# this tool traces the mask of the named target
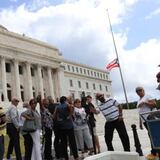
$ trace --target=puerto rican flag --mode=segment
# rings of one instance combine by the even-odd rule
[[[115,59],[106,66],[106,69],[109,71],[111,71],[112,68],[119,67],[119,63],[117,58]]]

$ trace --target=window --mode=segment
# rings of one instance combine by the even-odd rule
[[[93,76],[93,71],[91,71],[91,76]]]
[[[84,74],[86,74],[86,69],[84,69]]]
[[[23,75],[23,66],[21,65],[19,65],[19,74],[22,75]]]
[[[11,85],[7,83],[7,96],[9,100],[10,102],[12,98],[12,96]]]
[[[102,80],[102,73],[100,73],[100,76]]]
[[[68,65],[68,71],[70,71],[70,65]]]
[[[82,68],[80,68],[80,72],[82,75]]]
[[[41,74],[43,79],[43,69],[41,69]]]
[[[24,89],[22,85],[20,85],[21,93],[21,98],[23,102],[24,100]]]
[[[99,77],[99,73],[97,73],[98,78]]]
[[[81,83],[82,82],[78,81],[78,87],[81,88]]]
[[[74,101],[75,97],[75,93],[71,92],[70,95],[73,99]]]
[[[96,87],[94,83],[93,84],[93,89],[96,90]]]
[[[106,73],[106,79],[108,79],[108,75]]]
[[[74,66],[72,66],[72,70],[74,73]]]
[[[35,73],[34,74],[34,69],[35,68],[31,67],[31,76],[34,77]]]
[[[76,68],[77,74],[79,71],[78,67],[77,66]]]
[[[36,87],[32,87],[33,97],[35,98],[36,97],[35,88]]]
[[[70,83],[70,87],[73,87],[73,82],[70,78],[69,83]]]
[[[88,70],[87,69],[88,75],[90,75],[90,71]]]
[[[96,77],[96,72],[94,72],[94,76]]]
[[[100,91],[102,91],[102,87],[101,84],[99,85]]]
[[[86,84],[86,89],[89,89],[89,85],[87,81]]]
[[[105,87],[106,91],[108,91],[108,87],[106,85]]]
[[[105,74],[103,74],[103,79],[105,79]]]
[[[5,63],[6,71],[6,72],[10,73],[11,71],[11,64],[9,63]]]

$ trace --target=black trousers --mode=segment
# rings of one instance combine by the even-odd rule
[[[111,122],[106,122],[105,127],[105,140],[107,147],[109,151],[114,151],[113,144],[112,146],[113,135],[114,129],[116,129],[118,133],[122,143],[124,150],[125,151],[130,151],[130,144],[128,135],[126,129],[125,125],[123,120],[119,121],[120,120],[116,120]]]
[[[25,153],[25,159],[23,160],[31,160],[32,151],[33,145],[33,141],[31,136],[28,132],[27,134],[23,135],[24,139]]]
[[[68,141],[66,140],[69,140],[70,148],[75,159],[78,158],[78,154],[77,147],[75,139],[74,132],[73,128],[71,129],[60,129],[60,136],[62,148],[63,149],[62,152],[63,150],[62,155],[64,159],[65,157],[65,160],[68,160],[69,159],[67,149],[68,143],[67,143]]]
[[[62,151],[61,145],[60,132],[60,130],[57,125],[54,125],[54,135],[55,139],[54,137],[54,141],[53,145],[54,143],[55,156],[57,159],[62,158],[61,155],[61,149]]]
[[[45,148],[44,152],[45,160],[51,160],[52,158],[52,129],[45,127],[45,136],[44,134],[45,142]]]
[[[13,150],[13,148],[15,149],[16,159],[18,160],[22,160],[20,147],[20,143],[19,139],[20,141],[19,133],[15,126],[11,123],[8,123],[7,126],[7,133],[9,137],[10,140],[9,141],[7,155],[7,159],[9,159],[11,154],[12,154]]]

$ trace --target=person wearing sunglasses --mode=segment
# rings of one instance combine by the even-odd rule
[[[99,108],[106,120],[105,127],[105,141],[109,152],[110,151],[114,151],[113,145],[112,144],[113,134],[115,129],[116,129],[118,133],[122,143],[125,152],[126,151],[130,151],[130,144],[128,134],[126,129],[125,124],[123,120],[122,106],[116,100],[112,98],[105,99],[104,94],[98,93],[96,95],[96,99],[100,101],[102,103],[98,106]]]

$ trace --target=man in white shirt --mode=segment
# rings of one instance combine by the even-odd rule
[[[17,98],[13,98],[6,114],[7,122],[7,133],[9,137],[10,140],[9,141],[7,155],[7,159],[8,159],[12,158],[10,157],[13,151],[13,148],[15,148],[16,159],[18,160],[22,160],[20,147],[19,134],[19,117],[17,108],[19,101]]]
[[[148,112],[156,110],[156,102],[154,98],[149,95],[145,94],[144,88],[142,87],[136,87],[136,89],[135,90],[140,99],[139,99],[137,103],[137,107],[139,111],[139,115],[143,114],[144,113]],[[146,115],[144,114],[143,117],[145,119],[140,118],[140,129],[143,129],[142,124],[143,122],[143,124],[148,131],[147,123],[146,125],[145,118],[146,120],[148,115],[146,113]],[[157,151],[154,149],[153,148],[152,144],[151,146],[151,154],[148,155],[147,158],[154,158],[156,155]]]

